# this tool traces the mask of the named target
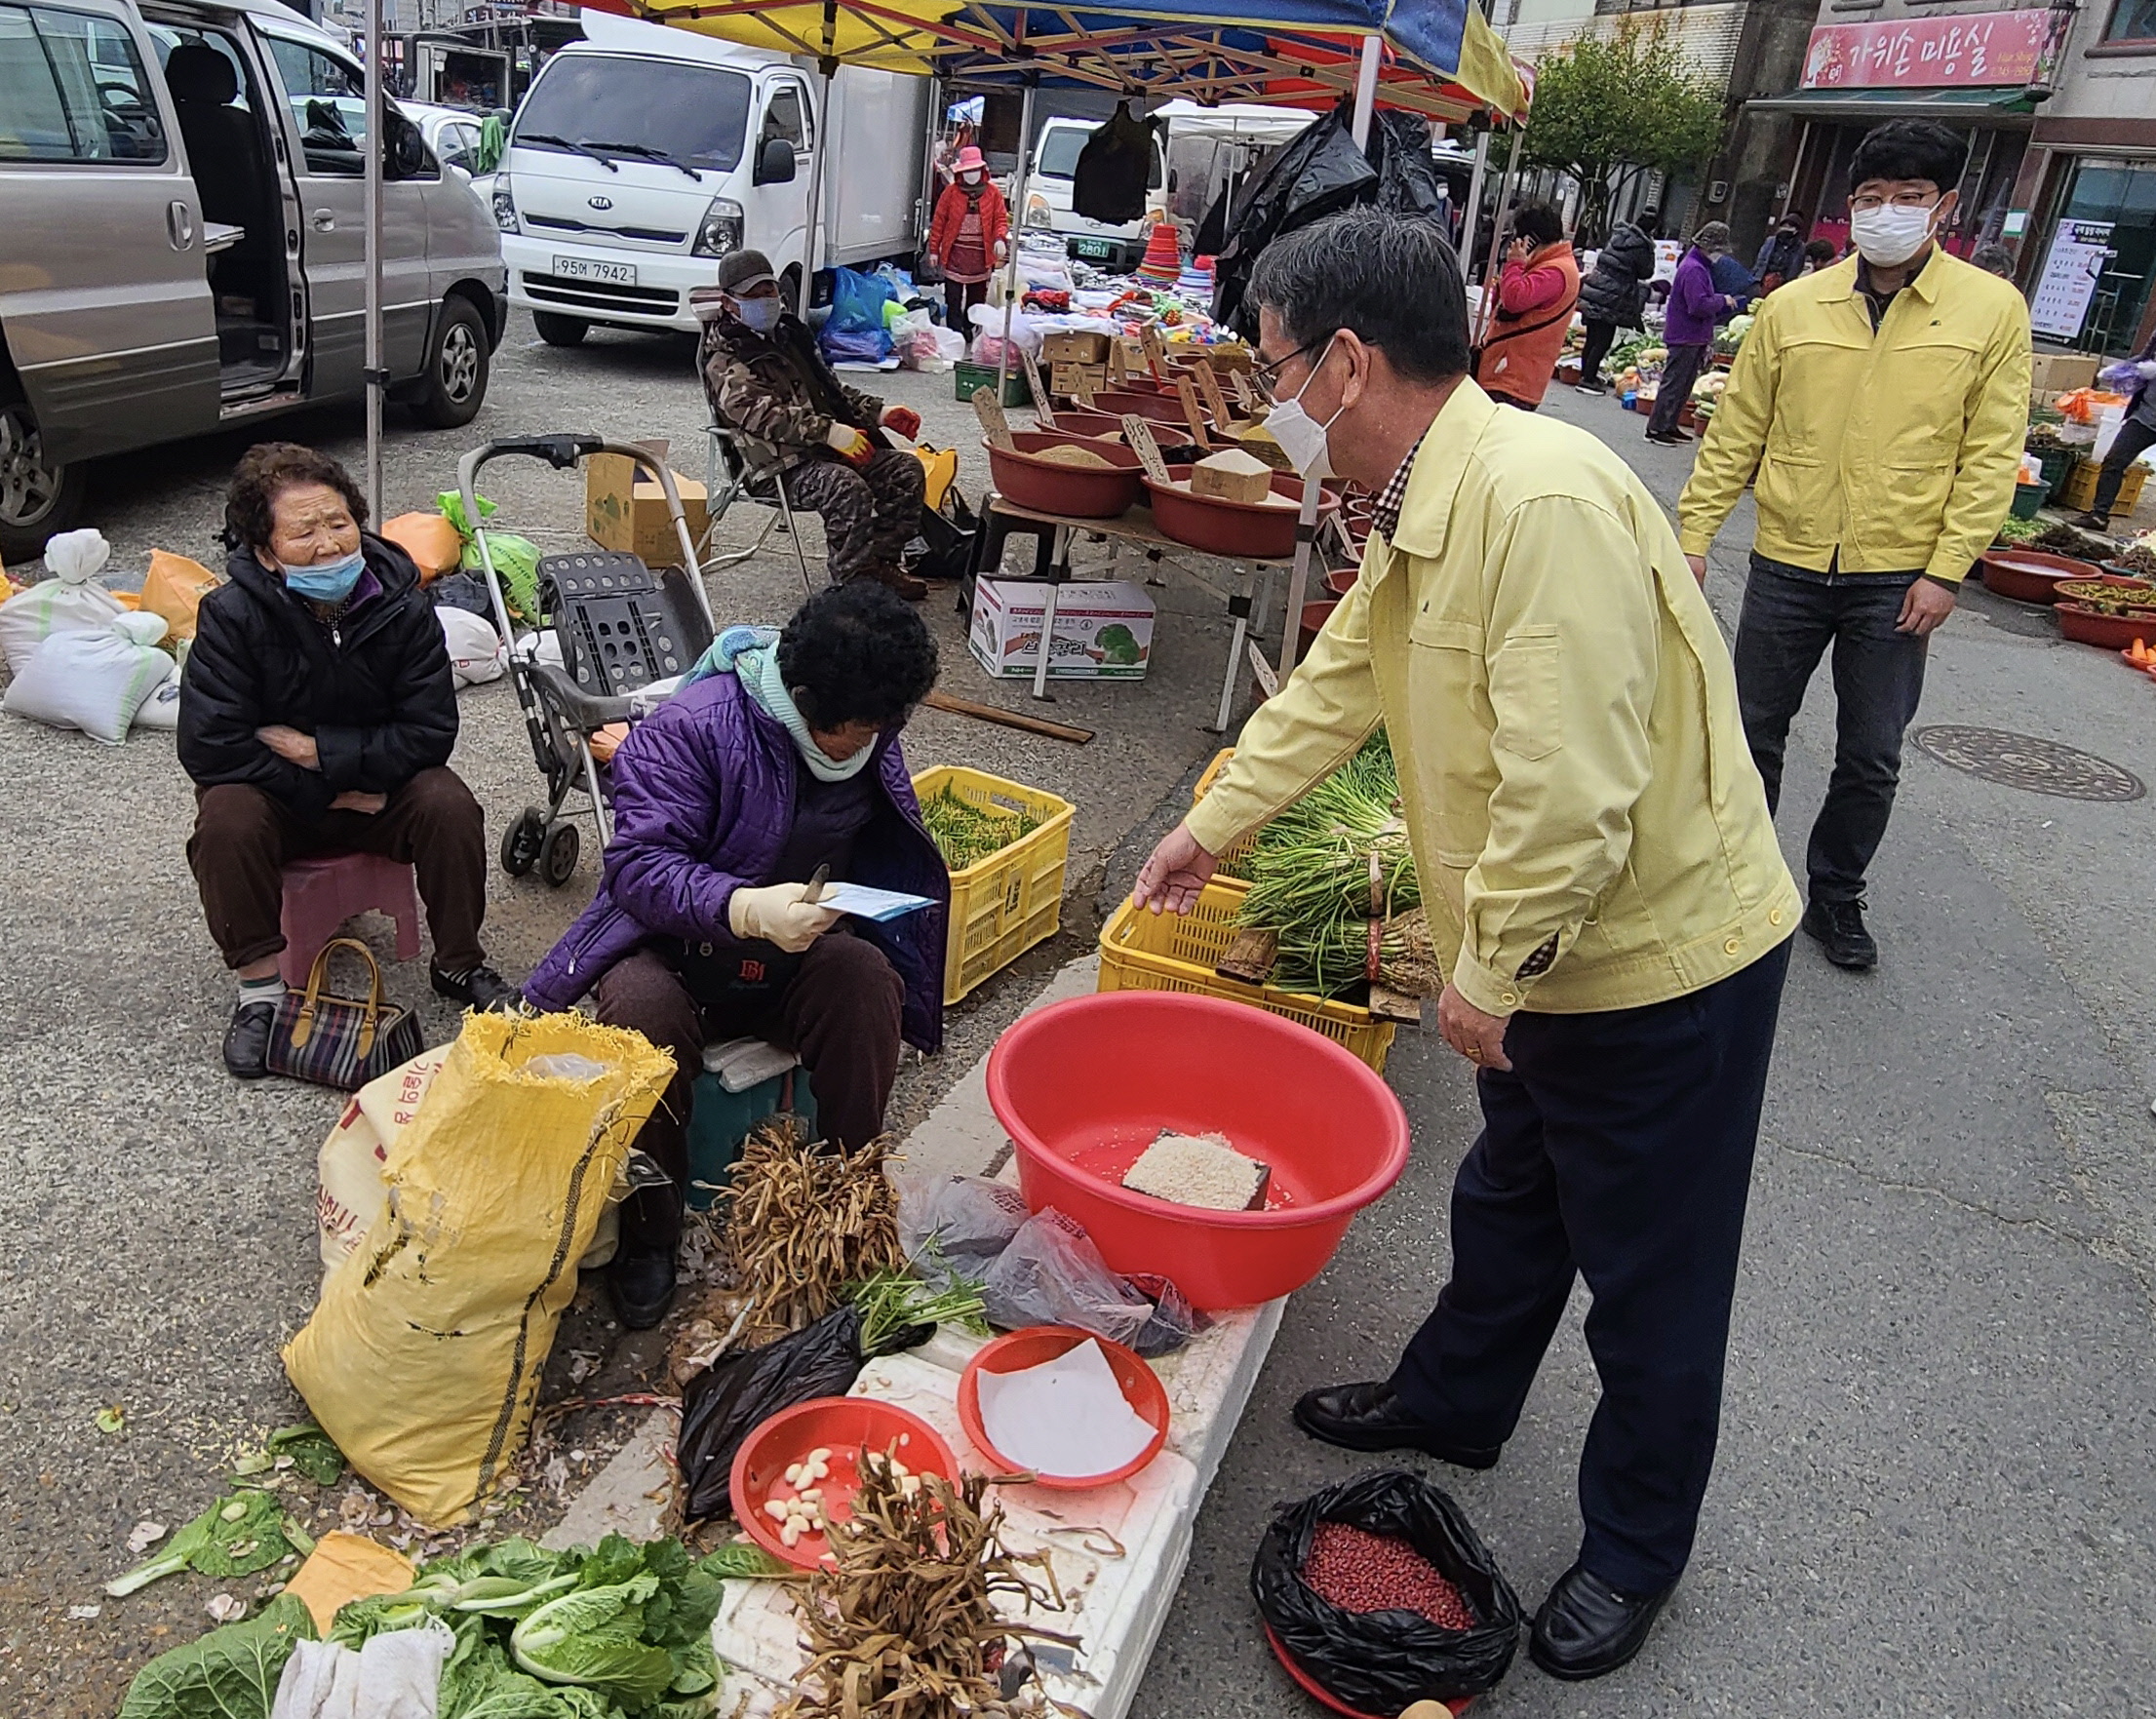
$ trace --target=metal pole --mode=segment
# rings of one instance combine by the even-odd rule
[[[1277,673],[1283,682],[1294,666],[1299,649],[1301,618],[1307,594],[1322,484],[1306,479],[1296,532],[1296,545],[1288,584]],[[1351,126],[1351,136],[1358,148],[1367,149],[1373,118],[1383,44],[1382,37],[1374,32],[1363,37]]]
[[[1478,137],[1467,198],[1465,204],[1461,254],[1463,282],[1471,277],[1477,239],[1479,208],[1489,152],[1489,131],[1483,131]]]
[[[1494,288],[1499,266],[1498,243],[1505,230],[1515,187],[1519,156],[1524,135],[1524,125],[1514,123],[1511,145],[1501,185],[1498,209],[1492,231],[1492,253],[1485,265],[1483,287],[1478,300],[1474,331],[1477,344],[1484,335],[1494,315],[1495,299]]]
[[[383,159],[386,140],[383,128],[382,76],[383,0],[368,0],[364,92],[366,145],[364,176],[365,258],[366,262],[364,358],[366,438],[366,491],[372,519],[378,522],[383,518],[381,433],[385,376],[382,343]]]
[[[800,304],[795,313],[804,317],[812,297],[813,280],[818,261],[818,237],[824,177],[824,163],[834,136],[833,113],[833,62],[826,60],[823,74],[822,95],[808,185],[804,243],[804,278]]]
[[[1009,369],[1010,334],[1015,305],[1020,294],[1018,257],[1031,158],[1031,142],[1038,77],[1029,75],[1023,89],[1020,146],[1007,240],[1008,254],[1002,336],[995,397],[1000,405]],[[1049,615],[1052,622],[1053,592],[1049,593]],[[1043,632],[1043,653],[1046,649],[1047,632]]]

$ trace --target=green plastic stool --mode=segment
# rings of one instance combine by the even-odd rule
[[[737,1093],[727,1090],[716,1073],[704,1072],[693,1081],[686,1142],[689,1176],[686,1202],[692,1209],[707,1210],[729,1180],[731,1168],[749,1132],[767,1116],[780,1112],[793,1112],[813,1132],[816,1111],[808,1071],[800,1065]]]

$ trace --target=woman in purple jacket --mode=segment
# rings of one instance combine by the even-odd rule
[[[823,1133],[854,1150],[880,1136],[904,1039],[926,1053],[939,1049],[949,874],[923,825],[897,735],[936,679],[936,645],[915,609],[881,584],[856,580],[813,595],[779,631],[735,626],[722,634],[689,684],[632,731],[612,760],[614,828],[598,895],[524,987],[532,1006],[558,1011],[594,989],[600,1020],[638,1031],[673,1055],[677,1074],[636,1142],[673,1181],[633,1193],[622,1209],[621,1247],[609,1278],[617,1314],[630,1330],[655,1325],[671,1301],[688,1168],[686,1136],[691,1086],[707,1044],[752,1034],[795,1050],[809,1069]],[[930,897],[940,905],[883,924],[846,918],[805,899],[809,879],[823,866],[831,878]]]
[[[1740,300],[1715,289],[1712,268],[1713,259],[1728,253],[1731,232],[1725,222],[1711,221],[1700,227],[1678,266],[1666,307],[1665,341],[1668,351],[1646,434],[1649,441],[1669,445],[1693,439],[1678,427],[1678,418],[1711,348],[1715,327],[1736,313]]]

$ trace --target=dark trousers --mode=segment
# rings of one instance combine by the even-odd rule
[[[595,1000],[600,1021],[633,1029],[672,1055],[677,1073],[636,1142],[672,1180],[672,1187],[641,1189],[622,1207],[623,1246],[638,1251],[672,1247],[679,1239],[689,1171],[686,1134],[693,1085],[706,1044],[752,1035],[795,1051],[811,1073],[821,1129],[828,1139],[855,1150],[880,1136],[899,1061],[903,982],[881,950],[864,940],[838,930],[818,938],[781,985],[733,988],[699,1000],[676,966],[654,949],[640,950],[608,969],[597,982]]]
[[[1829,575],[1774,562],[1753,553],[1733,652],[1742,719],[1772,812],[1778,807],[1788,728],[1821,657],[1831,646],[1831,671],[1836,699],[1836,757],[1824,800],[1810,835],[1807,863],[1812,898],[1832,902],[1857,901],[1863,895],[1867,870],[1887,828],[1898,785],[1903,734],[1921,700],[1927,642],[1895,629],[1912,574]]]
[[[966,283],[947,280],[944,286],[948,326],[970,339],[970,323],[967,313],[970,307],[986,302],[988,282]]]
[[[821,515],[825,528],[830,577],[837,584],[861,576],[887,577],[897,574],[904,546],[918,533],[925,488],[924,467],[912,452],[880,448],[865,467],[856,467],[834,454],[815,456],[788,475],[792,501]]]
[[[1600,371],[1605,358],[1615,339],[1618,325],[1587,319],[1584,324],[1584,341],[1581,365],[1581,382],[1586,385],[1600,385]]]
[[[482,809],[456,773],[444,766],[421,770],[389,796],[381,812],[331,811],[309,822],[283,801],[253,786],[224,784],[198,790],[198,820],[185,847],[209,926],[228,967],[235,969],[282,952],[282,866],[299,858],[353,852],[375,854],[412,865],[440,968],[455,974],[486,959],[479,936],[486,906],[487,850]]]
[[[1451,1209],[1452,1276],[1393,1374],[1392,1387],[1417,1416],[1465,1446],[1497,1447],[1510,1435],[1578,1272],[1593,1297],[1584,1329],[1602,1387],[1581,1457],[1582,1564],[1622,1592],[1651,1593],[1676,1581],[1688,1560],[1717,1440],[1728,1327],[1763,1094],[1789,952],[1785,942],[1743,970],[1700,992],[1648,1007],[1572,1015],[1521,1012],[1510,1021],[1505,1046],[1512,1072],[1480,1071],[1476,1087],[1486,1125],[1457,1171]]]
[[[1689,400],[1692,388],[1706,361],[1709,347],[1704,343],[1669,346],[1646,433],[1651,436],[1666,436],[1676,432],[1682,409]]]
[[[2091,512],[2106,519],[2116,501],[2129,465],[2156,443],[2156,426],[2130,417],[2120,425],[2098,473]]]

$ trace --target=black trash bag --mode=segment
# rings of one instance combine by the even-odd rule
[[[1156,136],[1154,124],[1131,115],[1127,101],[1118,101],[1115,114],[1091,134],[1081,149],[1073,171],[1073,210],[1079,215],[1112,224],[1123,224],[1145,215]]]
[[[683,1390],[682,1423],[677,1441],[677,1461],[685,1487],[685,1518],[691,1521],[728,1513],[731,1467],[742,1442],[765,1420],[796,1403],[846,1393],[869,1358],[860,1348],[860,1313],[847,1304],[808,1326],[758,1348],[727,1353],[690,1380]],[[916,1347],[934,1334],[932,1324],[907,1328],[882,1353]]]
[[[1248,339],[1256,340],[1256,312],[1243,316],[1244,293],[1259,254],[1275,239],[1337,211],[1372,199],[1379,181],[1378,172],[1352,140],[1345,103],[1308,128],[1280,150],[1261,176],[1256,176],[1228,221],[1228,235],[1216,260],[1215,321],[1233,323]]]
[[[1503,1679],[1514,1653],[1522,1618],[1519,1602],[1462,1510],[1446,1493],[1409,1472],[1383,1469],[1335,1485],[1277,1512],[1261,1541],[1251,1571],[1251,1591],[1264,1621],[1298,1665],[1333,1698],[1361,1712],[1392,1714],[1423,1699],[1443,1701],[1482,1694]],[[1305,1584],[1300,1575],[1318,1522],[1335,1521],[1410,1543],[1457,1586],[1479,1621],[1469,1631],[1443,1630],[1418,1614],[1402,1611],[1354,1614],[1335,1607]]]
[[[1434,216],[1449,196],[1433,163],[1429,120],[1419,115],[1393,110],[1377,113],[1370,142],[1379,177],[1376,193],[1376,205],[1387,212],[1412,216]]]

